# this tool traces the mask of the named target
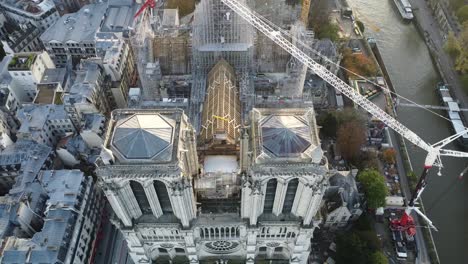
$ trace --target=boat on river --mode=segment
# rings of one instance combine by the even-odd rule
[[[447,85],[441,83],[437,84],[437,92],[443,106],[447,107],[446,115],[450,119],[450,123],[451,129],[453,133],[457,133],[461,132],[465,130],[466,125],[462,117],[463,113],[460,110],[459,104],[453,98]],[[457,139],[458,144],[465,149],[468,149],[468,135],[466,134]]]

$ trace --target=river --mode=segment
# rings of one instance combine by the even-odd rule
[[[403,22],[392,0],[348,0],[357,17],[363,21],[366,26],[366,35],[376,38],[381,53],[396,91],[401,95],[421,104],[438,104],[438,98],[434,90],[437,83],[440,79],[432,63],[429,52],[422,38],[413,24]],[[459,181],[458,175],[468,163],[464,160],[452,158],[445,158],[442,178],[436,175],[437,170],[433,169],[430,175],[428,186],[423,195],[423,200],[429,217],[438,228],[440,232],[433,232],[434,238],[441,262],[453,264],[464,263],[468,260],[468,206],[464,203],[468,202],[468,177]],[[434,143],[450,135],[449,125],[447,121],[433,114],[421,109],[399,107],[398,112],[398,119],[429,143]],[[425,156],[425,152],[418,148],[410,146],[409,153],[414,167],[418,176],[421,170]],[[457,148],[452,144],[449,148]]]

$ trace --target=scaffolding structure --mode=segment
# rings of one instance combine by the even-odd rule
[[[191,94],[190,117],[198,132],[201,124],[200,115],[206,92],[206,82],[207,74],[219,60],[224,59],[233,67],[240,83],[247,87],[239,87],[240,93],[252,93],[248,80],[249,73],[252,73],[254,42],[254,36],[255,32],[251,26],[226,6],[219,0],[203,0],[197,5],[194,14],[192,46],[192,70],[193,80]]]

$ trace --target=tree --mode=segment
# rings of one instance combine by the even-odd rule
[[[466,21],[468,21],[468,5],[464,5],[457,10],[456,15],[457,16],[460,23],[462,24]]]
[[[468,74],[465,74],[461,76],[461,80],[462,86],[466,93],[467,91],[468,93]]]
[[[383,153],[383,159],[384,159],[386,163],[390,164],[394,164],[395,163],[396,153],[395,149],[391,148],[384,150]]]
[[[365,242],[361,240],[359,236],[354,232],[343,234],[337,236],[336,241],[336,260],[338,264],[359,264],[366,263],[368,254],[370,253]]]
[[[374,209],[385,206],[385,199],[387,195],[388,191],[385,182],[384,178],[378,171],[374,170],[365,170],[358,174],[358,181],[362,184],[365,195],[367,200],[367,204],[369,208]]]
[[[372,169],[378,169],[379,167],[379,161],[376,152],[372,151],[364,151],[360,153],[359,157],[355,163],[354,165],[359,169],[357,170]]]
[[[347,72],[348,76],[354,76],[353,72],[362,76],[373,76],[377,74],[377,67],[374,61],[370,59],[365,55],[361,53],[356,54],[352,53],[351,49],[346,48],[343,53],[343,58],[342,62],[344,67],[351,72]]]
[[[317,33],[317,37],[320,39],[329,39],[334,42],[338,40],[339,38],[339,34],[338,36],[339,29],[338,25],[335,24],[330,22],[326,22],[326,24],[322,25],[319,29]]]
[[[365,132],[364,127],[362,123],[354,122],[348,122],[339,127],[337,134],[337,145],[338,149],[345,160],[351,161],[355,161],[355,159],[359,156],[361,147],[365,142],[366,138],[365,137]]]
[[[347,108],[342,111],[330,111],[324,112],[317,118],[318,125],[322,127],[321,130],[324,136],[331,138],[336,138],[338,128],[347,122],[351,122],[364,123],[364,119],[359,112],[352,108]]]
[[[356,24],[361,32],[364,33],[365,29],[365,27],[362,21],[358,20],[357,19]]]
[[[456,11],[464,5],[464,0],[449,0],[450,7],[451,7],[453,11]]]
[[[325,137],[331,138],[335,138],[336,136],[337,129],[338,125],[338,121],[334,112],[326,112],[326,113],[320,116],[319,119],[319,124],[322,128],[321,127],[321,131]]]
[[[448,35],[447,40],[444,46],[444,50],[454,59],[455,59],[459,56],[461,52],[461,48],[459,43],[457,39],[452,31],[450,31]]]
[[[415,188],[417,184],[418,178],[416,175],[413,171],[409,171],[411,172],[408,172],[407,176],[410,188],[413,189]]]
[[[459,37],[459,42],[462,49],[456,61],[456,67],[455,65],[456,70],[457,70],[463,74],[467,74],[468,72],[468,21],[466,21],[463,25],[463,29]]]
[[[337,41],[339,38],[338,33],[340,28],[335,24],[331,23],[329,19],[329,6],[327,0],[316,0],[311,2],[310,14],[309,16],[308,27],[313,28],[314,33],[318,39],[323,39],[327,38],[333,41]]]
[[[368,261],[372,264],[388,264],[388,260],[386,256],[380,251],[375,251],[370,257],[370,261]]]

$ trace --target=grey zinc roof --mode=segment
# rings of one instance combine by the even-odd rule
[[[127,5],[111,6],[110,5],[106,13],[106,17],[101,27],[100,32],[121,32],[125,30],[132,26],[134,18],[133,18],[136,11],[135,5],[132,2]]]
[[[311,145],[310,128],[306,123],[295,116],[289,116],[271,115],[261,124],[263,148],[267,150],[278,157],[282,157],[295,156],[302,153]]]
[[[78,12],[64,15],[54,24],[45,31],[40,37],[43,42],[47,43],[51,41],[55,41],[63,43],[70,41],[79,43],[82,42],[94,42],[95,35],[101,23],[107,8],[107,3],[99,3],[87,5],[81,8]]]
[[[112,142],[114,147],[124,156],[128,159],[150,159],[159,154],[169,147],[172,143],[173,133],[173,126],[167,122],[164,118],[159,115],[136,114],[118,123],[115,129]]]

